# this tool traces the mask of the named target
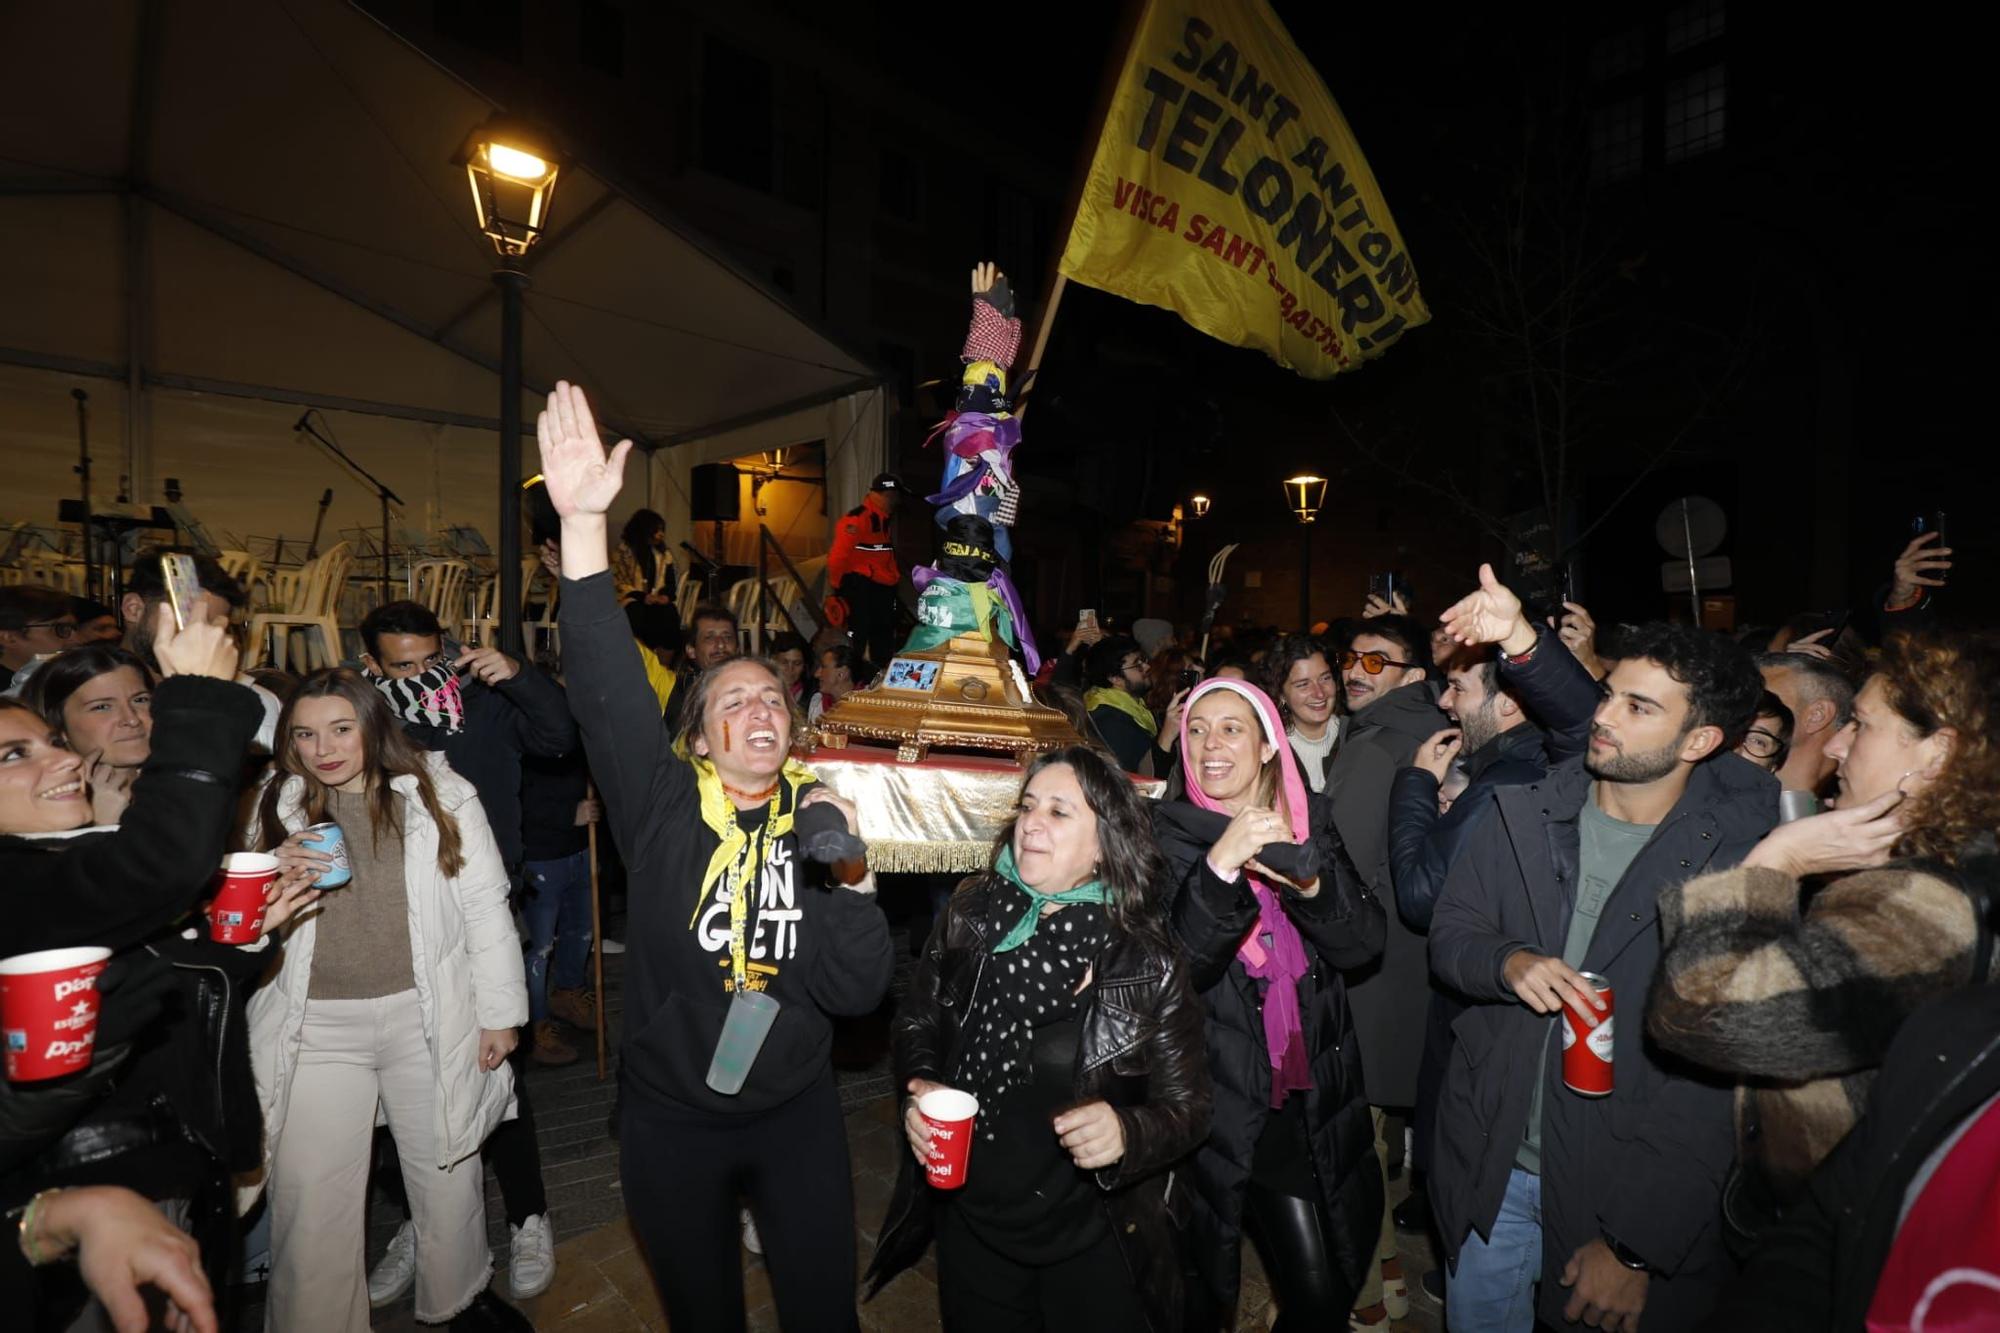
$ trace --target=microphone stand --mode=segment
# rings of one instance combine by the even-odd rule
[[[85,595],[93,598],[97,596],[95,573],[96,567],[94,553],[95,543],[90,476],[90,458],[87,436],[87,408],[88,394],[80,388],[72,388],[71,393],[75,401],[79,436],[79,461],[74,470],[80,478],[82,505],[82,522]],[[114,598],[114,608],[122,598]]]
[[[382,547],[381,552],[381,595],[384,603],[390,601],[390,540],[389,507],[392,502],[400,506],[406,503],[389,488],[343,451],[334,441],[314,427],[310,421],[313,409],[308,409],[295,424],[295,430],[309,435],[337,457],[362,479],[375,488],[380,502]]]

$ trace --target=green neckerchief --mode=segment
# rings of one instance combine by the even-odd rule
[[[1025,943],[1037,930],[1044,906],[1049,903],[1088,903],[1103,904],[1109,901],[1110,893],[1100,880],[1091,880],[1059,893],[1045,894],[1031,888],[1020,879],[1011,846],[1003,846],[994,866],[996,872],[1030,898],[1029,908],[994,948],[994,954],[1009,951]]]
[[[906,645],[907,650],[916,651],[934,647],[961,633],[976,633],[989,641],[996,633],[1011,647],[1017,646],[1017,637],[1012,618],[1003,600],[992,592],[985,582],[967,583],[941,576],[932,580],[918,599],[918,622]]]
[[[1100,686],[1088,690],[1085,695],[1086,710],[1093,710],[1101,706],[1109,706],[1128,716],[1151,737],[1157,732],[1159,723],[1137,697],[1121,688]]]

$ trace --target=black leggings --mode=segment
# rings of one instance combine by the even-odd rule
[[[1343,1327],[1358,1289],[1345,1282],[1328,1245],[1330,1229],[1323,1206],[1315,1199],[1298,1198],[1252,1181],[1246,1186],[1244,1225],[1257,1247],[1281,1313],[1272,1333],[1296,1333],[1300,1330]]]
[[[661,1106],[637,1096],[622,1099],[621,1181],[630,1223],[644,1253],[672,1327],[708,1333],[733,1333],[746,1327],[737,1198],[747,1199],[759,1229],[779,1324],[788,1333],[850,1333],[857,1328],[853,1194],[843,1119],[830,1070],[820,1081],[781,1106],[763,1112],[719,1114]]]

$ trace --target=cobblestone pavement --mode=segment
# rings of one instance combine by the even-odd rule
[[[555,1283],[541,1296],[518,1303],[540,1330],[581,1333],[648,1330],[658,1333],[669,1328],[624,1218],[618,1148],[609,1131],[615,1076],[598,1082],[590,1033],[567,1033],[583,1058],[564,1068],[526,1067],[559,1263]],[[901,1147],[880,1022],[845,1029],[836,1042],[836,1063],[853,1165],[859,1261],[865,1267],[893,1187]],[[933,1261],[928,1257],[859,1309],[864,1333],[939,1329]],[[763,1261],[745,1251],[744,1281],[751,1333],[778,1330]],[[1265,1328],[1270,1295],[1253,1249],[1245,1247],[1243,1295],[1238,1328],[1253,1333]],[[498,1292],[506,1292],[507,1228],[499,1191],[489,1169],[486,1194]],[[613,1051],[622,1016],[622,957],[605,957],[605,1009]],[[1398,1333],[1435,1333],[1443,1327],[1440,1309],[1419,1292],[1412,1297],[1410,1316],[1392,1325]],[[371,1264],[381,1254],[400,1219],[382,1198],[373,1199],[368,1251]],[[375,1313],[374,1329],[416,1333],[411,1297]],[[249,1333],[262,1327],[261,1287],[247,1287],[232,1330]],[[1412,1281],[1431,1264],[1427,1243],[1403,1237],[1403,1260]],[[906,979],[906,966],[897,976],[897,993]],[[1398,1181],[1391,1189],[1399,1198],[1406,1188]],[[898,957],[908,958],[899,932]]]

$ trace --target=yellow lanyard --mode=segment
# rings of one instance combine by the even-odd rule
[[[747,933],[748,899],[756,890],[763,859],[764,834],[768,825],[768,821],[747,844],[748,856],[747,864],[739,862],[733,877],[730,907],[731,957],[733,989],[739,993],[747,989]],[[775,817],[775,797],[770,817]]]

